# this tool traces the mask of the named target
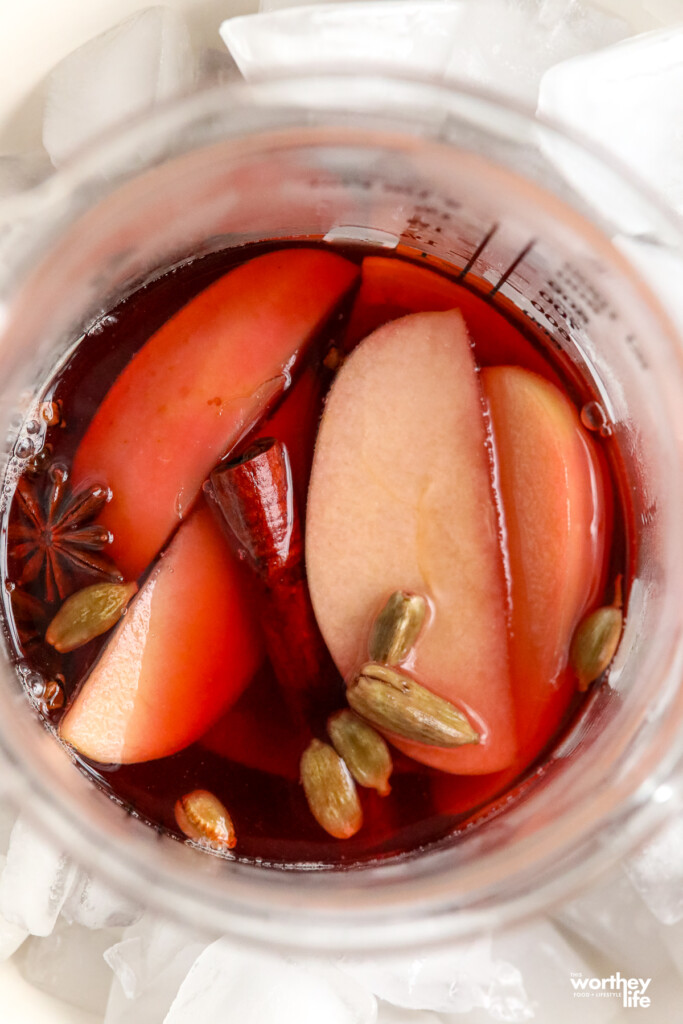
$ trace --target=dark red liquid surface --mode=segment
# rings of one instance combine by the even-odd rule
[[[391,795],[384,798],[367,789],[360,790],[365,824],[359,833],[343,843],[326,835],[310,814],[297,774],[297,754],[306,744],[289,715],[270,666],[266,663],[231,713],[257,724],[265,743],[245,742],[243,751],[230,759],[220,754],[220,734],[214,729],[211,749],[201,741],[171,757],[135,765],[105,767],[80,760],[80,764],[105,791],[154,826],[179,836],[174,816],[175,800],[194,789],[210,789],[230,809],[238,838],[236,857],[276,864],[348,865],[410,852],[443,839],[519,781],[508,774],[479,777],[445,776],[395,753]],[[147,339],[184,304],[238,262],[264,249],[256,247],[237,253],[219,253],[181,265],[131,294],[88,332],[44,392],[61,406],[62,423],[48,428],[49,461],[68,465],[89,423],[116,376]],[[29,616],[10,628],[15,657],[23,666],[62,683],[68,703],[107,640],[101,637],[72,654],[60,656],[40,638],[45,625]],[[561,385],[578,408],[592,397],[555,351],[549,352],[524,320],[513,323],[506,309],[508,340],[512,330],[518,347],[514,361],[539,369]],[[476,348],[479,335],[482,341],[481,363],[511,362],[509,342],[501,358],[495,346],[501,312],[474,291],[468,300],[475,314],[469,325]],[[340,313],[318,342],[318,372],[327,386],[333,375],[320,364],[325,351],[343,337],[348,308]],[[625,571],[625,528],[617,514],[610,552],[609,581]],[[12,614],[12,583],[19,578],[21,566],[9,557],[5,585],[9,618]],[[438,813],[434,792],[438,782],[438,808],[449,805],[443,791],[451,789],[456,803],[468,807],[456,815]],[[291,453],[301,478],[310,466],[311,450]],[[562,728],[569,726],[581,707],[578,695]],[[45,596],[38,583],[23,589],[41,601]],[[42,710],[47,719],[56,726],[62,712]],[[296,480],[300,500],[306,493],[306,479]],[[340,679],[330,677],[329,688],[339,688]],[[344,251],[344,256],[359,260],[363,254]],[[606,442],[607,460],[616,461]]]

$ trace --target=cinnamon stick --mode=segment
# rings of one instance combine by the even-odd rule
[[[339,706],[343,696],[343,685],[320,634],[311,604],[305,577],[302,535],[295,499],[289,455],[285,444],[273,438],[260,438],[241,457],[216,467],[204,487],[209,503],[222,521],[227,536],[237,554],[253,573],[267,650],[276,676],[298,718],[304,717],[310,730],[316,731],[330,711]]]

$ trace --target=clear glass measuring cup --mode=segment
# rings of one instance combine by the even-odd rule
[[[0,418],[9,438],[4,469],[7,481],[41,445],[41,435],[27,430],[32,389],[46,378],[82,333],[128,291],[183,260],[252,240],[314,238],[393,249],[402,245],[425,260],[445,260],[460,272],[489,281],[491,303],[511,302],[570,357],[600,399],[583,412],[590,427],[616,438],[622,452],[634,525],[634,579],[627,624],[608,687],[598,691],[534,785],[502,813],[420,855],[350,871],[285,871],[206,857],[146,827],[98,790],[75,769],[65,752],[35,719],[5,645],[0,682],[1,788],[66,850],[134,897],[192,922],[268,942],[319,950],[412,946],[470,934],[535,913],[587,882],[652,831],[681,800],[683,539],[677,516],[683,501],[681,454],[683,376],[680,339],[647,286],[610,241],[617,226],[604,205],[581,200],[556,169],[563,156],[580,161],[602,195],[636,206],[653,244],[681,245],[668,212],[605,161],[514,107],[466,90],[415,81],[330,76],[236,86],[198,95],[108,137],[41,187],[13,202],[11,227],[3,242]]]

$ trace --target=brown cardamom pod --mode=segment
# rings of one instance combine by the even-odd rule
[[[210,846],[232,849],[236,844],[235,830],[230,814],[218,798],[208,790],[195,790],[178,800],[174,807],[176,821],[182,832],[192,840]]]

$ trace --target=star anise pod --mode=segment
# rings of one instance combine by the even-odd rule
[[[63,600],[81,584],[84,578],[119,581],[123,578],[111,561],[100,552],[111,542],[111,535],[105,528],[92,522],[101,511],[109,498],[109,491],[101,485],[80,488],[74,492],[68,484],[68,474],[64,466],[51,466],[45,475],[34,481],[22,475],[18,480],[14,501],[18,514],[11,523],[9,534],[9,553],[20,565],[18,584],[25,586],[35,582],[43,575],[43,592],[48,605]]]
[[[14,622],[23,646],[28,646],[43,638],[49,619],[48,609],[40,599],[11,583],[10,601]]]

